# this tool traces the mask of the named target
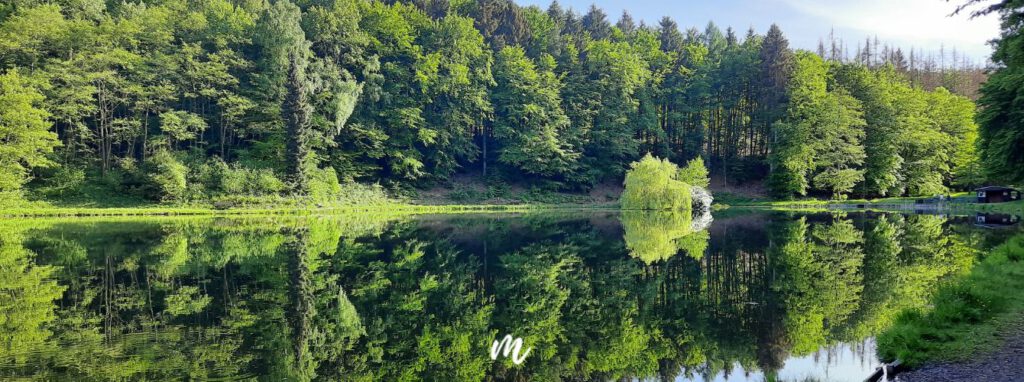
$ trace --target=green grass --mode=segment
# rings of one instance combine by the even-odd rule
[[[126,208],[52,207],[30,207],[0,208],[0,216],[7,217],[60,216],[190,216],[209,215],[214,216],[276,214],[320,214],[369,212],[380,213],[409,213],[422,214],[445,213],[508,212],[577,208],[588,208],[601,209],[609,207],[600,206],[525,204],[513,205],[434,205],[388,204],[387,205],[345,206],[322,206],[266,207],[233,208],[222,210],[204,207],[153,206]]]
[[[618,209],[616,204],[529,203],[515,204],[462,204],[428,205],[400,202],[350,203],[338,203],[283,199],[261,203],[250,203],[224,208],[217,208],[211,204],[179,205],[167,205],[155,204],[127,207],[103,207],[56,205],[43,202],[6,202],[0,201],[0,217],[88,216],[196,216],[203,215],[218,216],[241,215],[300,215],[358,213],[386,213],[409,214],[500,212],[512,212],[559,209]]]
[[[86,192],[79,192],[52,200],[32,193],[33,200],[18,193],[0,193],[0,217],[123,216],[189,216],[270,215],[311,215],[363,213],[414,214],[492,212],[512,212],[559,209],[617,209],[617,203],[598,203],[575,198],[565,198],[545,194],[533,199],[502,200],[495,203],[482,203],[465,200],[436,203],[391,198],[379,190],[365,187],[346,186],[334,197],[330,199],[276,195],[253,196],[241,195],[224,195],[208,199],[161,203],[123,196],[119,197],[112,195],[104,188],[96,186]]]
[[[905,311],[898,317],[894,326],[878,336],[878,350],[881,357],[888,361],[899,359],[909,366],[913,367],[928,363],[951,361],[962,361],[998,350],[1007,335],[1020,335],[1019,325],[1024,322],[1024,272],[1024,235],[1018,235],[992,251],[967,275],[940,288],[933,297],[930,309]]]

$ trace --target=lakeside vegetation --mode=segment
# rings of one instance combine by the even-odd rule
[[[618,209],[618,202],[581,202],[574,198],[561,195],[537,196],[537,201],[529,200],[503,204],[466,202],[425,204],[387,198],[321,201],[307,198],[259,198],[243,204],[224,204],[224,201],[179,205],[151,204],[120,206],[98,206],[56,205],[44,202],[27,202],[21,201],[0,207],[0,217],[93,216],[189,216],[200,215],[221,216],[244,215],[312,215],[362,213],[405,214],[461,213],[484,212],[520,212],[542,210],[575,209]]]
[[[698,158],[689,162],[685,167],[681,168],[666,159],[659,159],[648,154],[638,161],[631,164],[625,176],[624,189],[620,199],[620,207],[625,210],[660,210],[681,211],[688,214],[691,210],[694,202],[693,187],[708,187],[708,172],[702,160]]]
[[[973,267],[969,274],[940,287],[930,300],[928,309],[912,309],[901,313],[893,326],[878,336],[879,354],[887,361],[898,359],[908,366],[915,367],[923,364],[944,361],[968,361],[997,350],[1007,339],[1006,333],[1017,333],[1024,311],[1024,294],[1019,293],[1024,286],[1024,235],[1018,235],[987,254],[979,264]]]
[[[525,204],[503,205],[481,204],[431,205],[400,204],[395,203],[378,205],[343,205],[319,207],[304,206],[288,207],[259,207],[223,210],[214,208],[192,207],[163,207],[159,206],[122,208],[49,207],[39,208],[12,208],[0,209],[0,217],[47,217],[60,216],[64,217],[81,216],[195,216],[199,215],[220,216],[245,215],[313,215],[358,213],[413,214],[508,212],[521,212],[543,210],[572,209],[616,209],[618,205],[575,205]]]

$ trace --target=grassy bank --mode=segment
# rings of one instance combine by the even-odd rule
[[[292,215],[315,214],[378,213],[418,214],[482,212],[511,212],[560,209],[618,209],[618,192],[611,190],[606,192],[574,193],[510,186],[502,182],[465,181],[453,187],[439,187],[428,190],[410,190],[387,192],[379,186],[354,183],[339,184],[324,191],[301,196],[276,193],[264,194],[218,192],[214,193],[192,192],[185,197],[161,201],[143,197],[136,191],[95,184],[86,184],[66,193],[48,193],[37,190],[30,192],[0,192],[0,217],[67,216],[172,216],[286,214]]]
[[[356,184],[345,184],[327,193],[321,193],[315,196],[226,194],[188,198],[176,201],[159,202],[138,197],[129,193],[117,194],[108,189],[93,188],[63,196],[48,196],[37,193],[0,193],[0,217],[82,216],[174,216],[265,215],[269,214],[294,215],[364,213],[411,214],[493,212],[512,212],[560,209],[601,209],[618,208],[615,201],[589,199],[581,195],[566,195],[550,192],[538,192],[506,195],[502,197],[488,194],[486,198],[468,200],[408,195],[389,195],[379,187]]]
[[[370,212],[374,213],[417,214],[446,213],[507,212],[519,212],[543,210],[588,208],[593,209],[616,209],[618,205],[610,204],[522,204],[500,205],[477,204],[459,205],[426,205],[402,203],[366,205],[340,205],[320,204],[277,206],[256,206],[220,209],[210,206],[169,206],[157,205],[133,207],[67,207],[43,205],[8,207],[0,207],[0,217],[44,217],[67,216],[200,216],[204,215],[217,216],[275,214],[283,215],[359,213]]]
[[[894,326],[878,336],[878,354],[886,361],[897,359],[912,367],[928,363],[965,360],[998,350],[1007,335],[1020,335],[1019,325],[1024,322],[1024,293],[1019,293],[1024,287],[1024,235],[1018,235],[992,251],[967,275],[940,288],[932,299],[931,309],[903,312]]]

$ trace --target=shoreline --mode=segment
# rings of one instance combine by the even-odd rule
[[[0,207],[0,217],[11,218],[56,217],[126,216],[233,216],[256,215],[298,215],[364,213],[424,214],[520,212],[556,210],[620,210],[617,202],[595,203],[572,203],[550,204],[546,203],[498,204],[423,204],[395,202],[375,204],[340,204],[276,206],[272,205],[249,207],[218,208],[210,205],[186,206],[161,205],[157,204],[129,207],[73,207],[44,205],[17,207]],[[1024,202],[1016,202],[992,204],[964,203],[917,204],[911,199],[905,199],[907,203],[896,200],[866,201],[840,201],[818,200],[753,202],[742,202],[729,205],[717,204],[719,208],[762,209],[781,211],[819,211],[928,212],[958,214],[999,213],[1024,215]]]
[[[444,214],[520,212],[582,209],[589,210],[618,210],[618,204],[443,204],[434,205],[396,203],[392,204],[348,205],[333,205],[273,206],[218,209],[214,207],[202,206],[163,206],[157,205],[133,207],[70,207],[48,206],[0,208],[0,217],[9,218],[63,217],[144,216],[235,216],[258,215],[310,215],[360,213],[415,214]]]
[[[1005,319],[996,326],[1000,331],[1007,334],[993,349],[975,355],[969,359],[959,360],[940,360],[923,364],[918,367],[909,369],[901,368],[896,368],[895,373],[890,372],[889,377],[898,376],[901,382],[924,382],[938,380],[953,382],[968,382],[1009,381],[1018,379],[1020,375],[1024,374],[1024,334],[1019,325],[1023,320],[1019,317],[1015,319]]]

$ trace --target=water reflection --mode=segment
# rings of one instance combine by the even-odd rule
[[[968,271],[980,250],[996,244],[1012,232],[976,229],[970,221],[931,215],[731,213],[705,228],[677,215],[580,213],[571,215],[469,216],[388,219],[365,216],[339,218],[145,219],[69,223],[35,220],[0,222],[0,377],[60,380],[256,378],[262,380],[744,380],[861,380],[875,365],[872,335],[891,323],[900,308],[921,306],[941,279]],[[523,365],[489,359],[489,342],[508,333],[524,339],[533,350]]]
[[[996,213],[984,213],[978,212],[975,217],[975,223],[979,226],[989,228],[1009,228],[1018,224],[1021,219],[1015,215]]]

